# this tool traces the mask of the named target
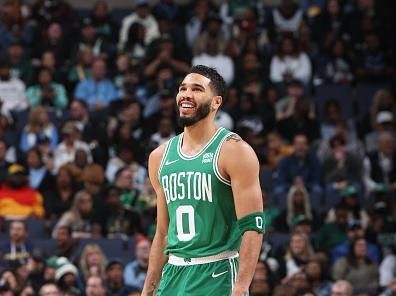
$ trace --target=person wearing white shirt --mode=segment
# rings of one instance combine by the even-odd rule
[[[150,44],[154,39],[158,38],[160,34],[159,31],[159,27],[157,22],[154,17],[150,13],[150,8],[149,4],[147,0],[137,0],[136,3],[136,11],[131,14],[127,16],[123,19],[120,31],[119,43],[118,46],[120,50],[123,50],[126,43],[128,39],[128,33],[130,28],[133,23],[137,22],[144,26],[145,30],[145,41],[144,39],[146,45]]]
[[[229,85],[233,82],[234,78],[234,66],[233,62],[231,58],[219,52],[218,47],[217,41],[215,40],[208,39],[206,46],[206,52],[204,52],[199,55],[194,57],[192,61],[192,66],[199,65],[204,65],[210,67],[215,68],[224,79],[227,85]]]
[[[89,145],[85,142],[78,140],[78,130],[76,126],[75,126],[73,122],[66,122],[62,129],[62,134],[63,140],[56,148],[54,154],[54,166],[53,173],[57,173],[60,167],[65,164],[74,161],[76,153],[76,151],[81,150],[86,151],[88,159],[88,163],[92,163],[92,157]]]
[[[25,93],[25,85],[20,79],[11,77],[10,66],[8,62],[2,61],[0,64],[0,93],[1,113],[10,118],[10,111],[20,111],[26,109],[28,106],[28,102]]]
[[[286,83],[291,80],[295,79],[300,81],[304,83],[305,85],[308,84],[311,78],[312,70],[311,63],[307,54],[303,52],[299,52],[295,43],[294,39],[290,37],[285,37],[281,42],[280,49],[279,53],[273,56],[271,60],[270,67],[270,78],[273,83]]]
[[[393,253],[387,255],[382,261],[379,267],[379,283],[381,287],[386,287],[391,283],[394,278],[396,278],[396,246],[393,246]]]

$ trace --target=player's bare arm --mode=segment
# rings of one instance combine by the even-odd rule
[[[158,178],[158,172],[163,154],[165,150],[166,145],[161,145],[152,152],[149,157],[149,164],[148,162],[150,180],[157,196],[157,223],[156,232],[153,241],[150,254],[148,271],[143,290],[142,295],[148,296],[154,294],[158,287],[161,276],[162,269],[167,260],[167,256],[163,253],[167,243],[167,233],[169,220],[165,197],[160,185]]]
[[[220,154],[219,165],[221,173],[230,180],[234,197],[235,209],[238,220],[242,218],[246,217],[250,214],[263,211],[263,207],[261,190],[259,182],[259,162],[255,153],[251,147],[237,135],[233,134],[228,137],[224,143]],[[262,242],[262,233],[255,231],[245,231],[242,236],[242,241],[240,249],[240,262],[238,274],[234,288],[233,295],[246,295],[253,277],[261,248]]]

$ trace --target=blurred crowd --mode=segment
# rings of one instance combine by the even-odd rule
[[[111,10],[108,3],[100,0],[89,10],[78,10],[65,0],[37,0],[28,3],[21,0],[5,0],[0,7],[0,120],[0,295],[138,295],[144,282],[151,239],[155,230],[156,197],[147,175],[147,161],[149,152],[181,131],[176,122],[175,97],[179,83],[192,65],[202,64],[217,68],[228,85],[228,94],[216,118],[217,124],[236,132],[255,149],[261,164],[260,178],[266,208],[268,229],[251,289],[251,295],[325,296],[330,295],[396,295],[396,137],[396,102],[395,93],[396,71],[395,0],[281,0],[272,7],[263,0],[235,0],[225,1],[195,0],[180,4],[172,0],[132,0],[125,9]],[[130,261],[106,253],[98,242],[104,239],[129,241],[133,237],[134,246]],[[29,236],[31,219],[41,221],[45,227],[41,238],[53,243],[53,248],[38,249]]]

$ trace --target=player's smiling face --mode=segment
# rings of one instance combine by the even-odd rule
[[[190,126],[204,118],[213,110],[212,104],[212,100],[215,95],[210,86],[210,79],[202,75],[194,73],[187,75],[180,85],[178,93],[176,97],[178,119],[180,126]]]

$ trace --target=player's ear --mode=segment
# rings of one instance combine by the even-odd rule
[[[215,110],[218,110],[220,107],[222,103],[222,97],[220,96],[215,96],[213,100],[212,105]]]

